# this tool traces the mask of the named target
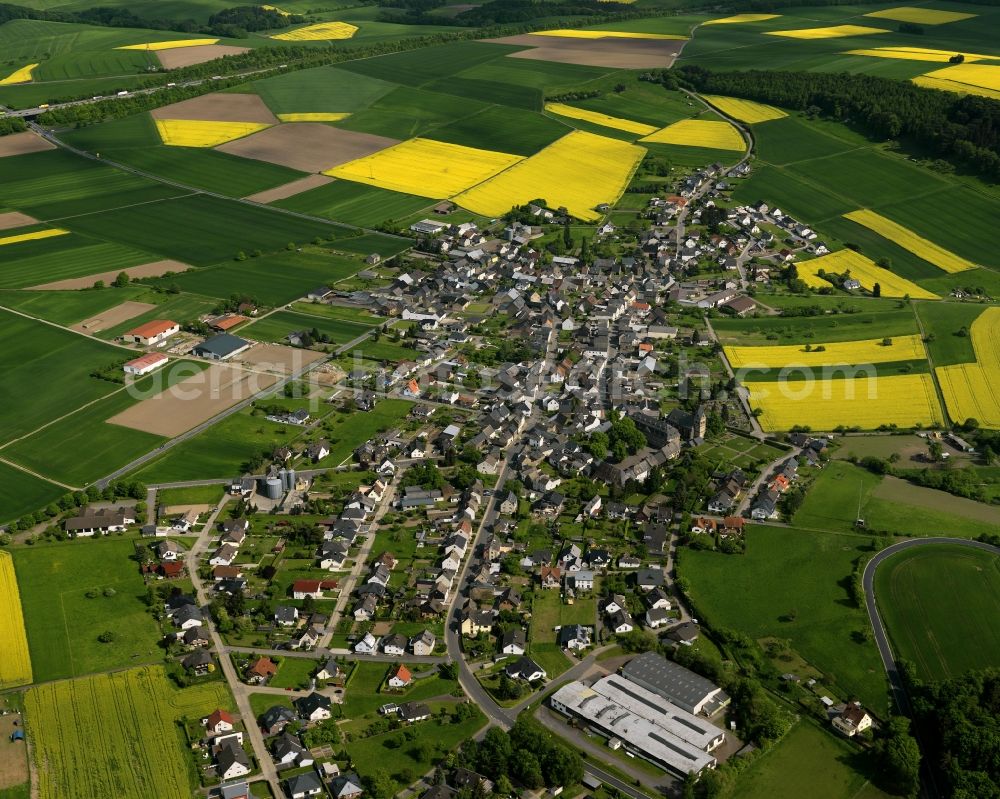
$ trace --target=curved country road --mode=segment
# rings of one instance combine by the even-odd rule
[[[885,560],[903,551],[920,546],[942,544],[965,546],[986,551],[1000,556],[1000,547],[973,540],[939,536],[926,538],[910,539],[892,545],[877,553],[866,566],[863,575],[863,587],[867,609],[873,629],[875,638],[896,705],[903,714],[910,715],[909,701],[890,646],[876,603],[874,589],[874,576],[879,565]]]

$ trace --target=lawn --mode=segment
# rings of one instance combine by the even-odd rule
[[[160,799],[187,799],[197,785],[176,723],[187,718],[198,719],[219,707],[232,708],[232,699],[224,682],[213,682],[182,690],[175,689],[160,667],[134,669],[38,686],[28,690],[25,703],[26,727],[33,740],[32,755],[37,765],[39,799],[91,799],[98,796],[114,796],[123,799],[143,799],[154,794]]]
[[[180,488],[167,488],[158,490],[156,496],[157,504],[161,506],[188,505],[216,505],[222,497],[224,492],[224,485],[205,485]]]
[[[23,547],[12,551],[19,584],[34,673],[36,681],[56,680],[106,670],[159,661],[162,656],[158,647],[159,631],[145,604],[146,590],[133,557],[135,537],[111,537]],[[109,629],[117,638],[112,644],[100,643],[96,637]],[[93,589],[99,594],[91,599],[85,595]],[[106,589],[113,589],[113,596],[103,595]]]
[[[114,384],[91,377],[91,371],[109,366],[128,355],[127,351],[5,311],[0,310],[0,376],[0,443],[5,443],[114,390]]]
[[[928,681],[956,678],[968,671],[995,666],[1000,660],[1000,630],[994,621],[1000,617],[1000,557],[987,552],[954,545],[919,547],[897,554],[881,565],[876,573],[875,591],[883,621],[890,635],[896,657],[914,662],[919,678]]]
[[[772,637],[789,640],[792,648],[825,674],[825,683],[836,685],[839,695],[856,695],[877,713],[884,713],[888,705],[884,674],[875,645],[861,637],[869,625],[866,613],[855,605],[848,592],[855,561],[870,551],[869,537],[815,533],[803,529],[751,527],[747,537],[747,553],[741,557],[712,552],[681,550],[678,573],[690,583],[690,594],[699,616],[715,626],[743,631],[757,639]]]
[[[796,724],[774,748],[764,753],[740,776],[733,796],[737,799],[771,799],[775,797],[808,796],[812,799],[854,799],[864,790],[866,799],[888,796],[869,783],[866,775],[871,772],[871,766],[855,747],[838,737],[831,731],[819,729],[812,721],[804,720]],[[823,774],[821,781],[816,779],[817,774]]]
[[[269,682],[270,687],[303,689],[308,688],[312,678],[312,674],[317,668],[317,661],[311,658],[295,657],[285,657],[281,662],[277,673]]]
[[[464,741],[472,738],[487,720],[484,715],[477,707],[472,718],[455,724],[452,716],[436,717],[408,726],[401,730],[361,739],[345,744],[345,748],[355,765],[360,777],[371,776],[384,769],[400,786],[409,784],[422,775],[430,771],[434,764],[442,759]]]
[[[408,690],[401,692],[388,691],[380,694],[379,689],[387,675],[392,664],[358,661],[353,672],[348,678],[343,713],[346,718],[355,719],[364,716],[372,718],[380,706],[390,702],[413,701],[424,701],[434,697],[450,695],[457,685],[457,681],[444,679],[435,674],[417,679]],[[411,668],[417,674],[427,671],[433,672],[438,668],[434,665],[422,664]]]

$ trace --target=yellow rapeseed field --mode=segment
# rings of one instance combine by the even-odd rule
[[[815,430],[832,430],[840,426],[874,429],[884,424],[894,424],[900,427],[941,424],[943,420],[931,376],[927,373],[881,377],[862,377],[808,381],[747,382],[743,386],[749,391],[751,408],[761,408],[763,412],[759,418],[762,428],[767,431],[787,430],[796,425],[806,425]]]
[[[954,91],[963,91],[968,93],[979,94],[979,90],[985,90],[991,93],[984,96],[993,96],[1000,91],[1000,67],[974,63],[967,64],[963,63],[930,72],[912,80],[919,85],[925,85],[921,80],[942,81],[948,84],[960,84]]]
[[[975,264],[922,237],[899,224],[871,210],[863,209],[845,214],[844,217],[871,230],[946,272],[954,273],[976,268]]]
[[[32,71],[40,65],[37,63],[33,63],[20,68],[16,70],[5,78],[0,79],[0,86],[29,82],[33,79]]]
[[[267,11],[273,11],[283,16],[290,16],[290,12],[284,10],[276,6],[272,5],[261,5],[260,8]]]
[[[0,237],[0,246],[29,241],[44,239],[69,234],[68,230],[56,228],[42,230],[22,234]]]
[[[863,16],[926,25],[936,25],[959,21],[977,16],[976,14],[972,14],[924,8],[910,7],[896,7],[898,8],[885,9],[868,13]]]
[[[766,346],[728,346],[723,349],[732,369],[768,369],[795,366],[817,367],[828,366],[885,363],[897,361],[922,360],[926,358],[922,338],[918,335],[891,337],[891,345],[883,345],[883,338],[851,341],[811,343],[809,352],[804,344]],[[817,351],[817,347],[823,347],[823,351]]]
[[[646,151],[643,147],[582,131],[574,131],[493,178],[455,197],[455,202],[476,213],[497,217],[512,208],[538,198],[545,199],[551,208],[565,207],[571,215],[584,221],[595,221],[601,217],[594,208],[603,203],[613,204],[621,195]]]
[[[296,29],[288,32],[274,35],[270,38],[287,41],[322,40],[339,40],[352,38],[359,28],[346,22],[324,22]]]
[[[887,29],[853,25],[840,25],[827,27],[787,30],[767,31],[766,35],[809,40],[816,39],[827,39],[888,33]]]
[[[787,116],[785,112],[772,106],[743,99],[714,95],[701,95],[705,100],[726,115],[748,124],[754,124],[783,118]]]
[[[616,38],[666,40],[687,40],[687,36],[675,34],[664,34],[585,29],[553,29],[555,30],[537,31],[531,32],[531,35],[571,38],[593,39]]]
[[[947,410],[953,421],[962,423],[969,418],[976,418],[983,427],[1000,428],[1000,308],[987,308],[970,326],[970,336],[976,356],[976,363],[937,367],[936,372],[944,397]]]
[[[0,690],[31,683],[32,679],[32,670],[19,593],[12,558],[9,553],[0,551],[0,641],[3,645],[0,660]]]
[[[118,47],[114,49],[131,50],[146,50],[155,51],[200,46],[218,44],[219,38],[202,38],[200,39],[174,40],[172,41],[150,42]]]
[[[286,113],[277,115],[280,120],[284,122],[333,122],[343,120],[350,116],[350,112],[304,112],[302,113]]]
[[[763,13],[743,13],[727,17],[706,21],[701,25],[735,24],[750,23],[764,21],[780,17],[782,15]]]
[[[640,139],[644,142],[672,144],[726,150],[742,151],[746,149],[746,144],[737,129],[727,121],[692,119],[685,119],[672,124]]]
[[[196,120],[164,120],[156,119],[155,123],[161,139],[164,145],[208,148],[255,133],[270,127],[268,123],[242,122],[227,122]]]
[[[830,274],[840,275],[849,272],[852,277],[858,280],[863,288],[871,292],[875,283],[879,283],[882,297],[901,297],[908,295],[913,298],[939,300],[938,296],[905,279],[877,265],[865,256],[850,249],[845,249],[824,256],[796,264],[799,277],[811,288],[823,288],[832,285],[829,281],[819,276],[820,269]]]
[[[992,56],[959,51],[909,47],[882,47],[880,48],[846,50],[844,54],[903,60],[911,60],[931,62],[946,63],[959,52],[964,56],[965,62],[974,62],[985,59],[996,58]]]
[[[913,84],[926,88],[962,94],[969,94],[996,99],[1000,99],[1000,91],[944,79],[925,76],[918,76],[911,79]]]
[[[521,156],[469,147],[422,138],[415,138],[364,157],[332,168],[323,174],[405,193],[436,199],[444,199],[476,185],[522,160]]]
[[[653,126],[638,122],[601,113],[578,108],[560,103],[546,103],[544,107],[547,112],[566,117],[590,122],[599,125],[642,135],[653,133],[657,128]]]

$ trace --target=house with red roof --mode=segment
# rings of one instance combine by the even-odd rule
[[[403,664],[399,664],[393,670],[388,680],[388,686],[391,688],[400,689],[409,686],[412,681],[412,674],[408,668]]]
[[[171,336],[179,332],[180,328],[179,324],[171,320],[152,320],[124,333],[122,337],[125,342],[137,344],[144,346],[153,346],[162,342]]]

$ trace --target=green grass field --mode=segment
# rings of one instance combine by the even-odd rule
[[[161,667],[134,669],[34,687],[25,696],[26,727],[33,740],[32,755],[38,767],[40,799],[89,799],[96,796],[116,796],[125,799],[140,799],[154,794],[163,799],[185,799],[198,784],[177,724],[181,719],[198,719],[220,707],[232,709],[234,703],[224,682],[216,681],[178,691],[169,681]]]
[[[279,311],[251,324],[242,331],[248,336],[265,341],[284,342],[289,334],[316,329],[319,333],[329,336],[334,344],[344,344],[371,330],[371,326],[358,324],[350,321],[329,319],[288,311]]]
[[[438,92],[429,91],[409,86],[401,86],[388,93],[367,108],[338,123],[337,127],[401,139],[428,133],[433,129],[485,109],[490,104]]]
[[[109,419],[140,401],[207,367],[204,361],[174,361],[183,368],[175,369],[172,365],[138,381],[128,390],[117,390],[112,394],[65,417],[0,451],[2,455],[40,474],[73,485],[81,486],[94,481],[150,451],[165,441],[163,437],[131,428],[107,423]]]
[[[208,485],[206,486],[196,486],[184,488],[167,488],[157,490],[156,501],[158,505],[163,506],[197,504],[216,505],[222,497],[224,492],[224,485]]]
[[[691,584],[690,593],[699,615],[714,625],[742,631],[756,638],[774,637],[789,640],[792,648],[825,675],[825,682],[835,684],[840,694],[855,695],[880,714],[888,708],[884,674],[875,645],[859,637],[869,624],[865,612],[854,605],[847,591],[855,561],[869,550],[869,536],[817,533],[799,528],[774,528],[752,527],[748,535],[746,555],[739,557],[704,551],[682,550],[677,571]]]
[[[181,291],[209,297],[227,298],[234,293],[244,293],[267,305],[279,306],[304,296],[308,291],[322,284],[333,283],[354,274],[364,266],[361,259],[332,255],[327,252],[308,249],[302,252],[284,251],[242,261],[229,260],[211,268],[195,270],[156,281],[160,286],[177,286]]]
[[[21,516],[46,506],[66,493],[66,489],[31,475],[6,463],[0,462],[0,524],[14,520]],[[4,451],[0,449],[0,457],[4,457]]]
[[[16,289],[131,267],[154,261],[157,257],[137,249],[103,241],[74,233],[66,235],[5,246],[4,261],[0,266],[0,287]]]
[[[0,290],[0,306],[20,311],[34,317],[68,326],[97,315],[110,308],[148,293],[146,287],[130,287],[124,288],[110,287],[103,290],[60,291]]]
[[[909,309],[897,310],[894,301],[878,301],[880,310],[868,310],[869,306],[860,304],[865,310],[861,312],[807,317],[721,318],[712,321],[713,326],[723,344],[753,345],[836,342],[910,335],[918,332],[913,312]]]
[[[426,198],[391,191],[349,181],[339,180],[273,203],[276,207],[323,217],[342,222],[364,226],[375,226],[390,220],[404,218],[429,207],[433,203]]]
[[[558,119],[523,110],[493,106],[433,130],[428,134],[434,139],[472,147],[528,156],[533,154],[569,132],[569,128]]]
[[[967,330],[984,309],[981,305],[951,303],[933,303],[929,302],[916,304],[916,311],[924,329],[927,348],[935,366],[974,362],[977,357]],[[958,335],[964,327],[966,331],[966,335]]]
[[[874,799],[889,796],[868,782],[867,775],[873,770],[855,748],[830,730],[820,730],[813,721],[804,720],[796,724],[774,748],[763,755],[741,774],[733,796],[737,799],[770,799],[787,796],[809,796],[815,799]],[[823,773],[823,780],[816,781],[815,774]]]
[[[318,662],[310,658],[294,657],[285,657],[281,662],[278,672],[269,682],[269,686],[281,688],[292,688],[297,689],[308,688],[312,674],[318,667]]]
[[[890,635],[896,656],[913,662],[921,679],[932,681],[958,677],[968,671],[993,666],[1000,660],[1000,631],[994,622],[1000,615],[1000,558],[989,553],[955,545],[934,545],[902,552],[882,564],[876,573],[875,591],[883,621]]]
[[[159,631],[144,601],[146,590],[136,562],[132,559],[135,537],[85,539],[13,550],[34,673],[36,681],[56,680],[112,669],[159,661],[163,657],[158,647]],[[96,639],[108,629],[117,635],[114,644],[103,644]],[[103,596],[103,590],[114,589],[114,596]],[[99,595],[88,599],[86,593],[93,589]]]
[[[313,69],[291,72],[255,82],[251,86],[252,90],[259,95],[274,113],[341,112],[352,112],[363,109],[396,87],[397,83],[366,76],[335,67],[321,67]]]
[[[3,431],[1,445],[27,433],[42,425],[114,390],[115,384],[89,377],[94,368],[104,368],[129,354],[124,350],[5,311],[0,311],[0,332],[4,344],[0,357],[0,427]],[[44,382],[39,382],[40,376],[44,376]]]
[[[994,532],[1000,521],[1000,512],[997,508],[931,489],[923,488],[895,478],[885,478],[843,461],[828,463],[812,485],[802,505],[793,518],[797,526],[818,530],[849,532],[854,530],[860,501],[860,515],[865,521],[866,529],[874,533],[888,533],[910,535],[950,535],[965,537]]]
[[[163,256],[198,266],[203,266],[234,258],[241,251],[248,253],[257,249],[266,252],[281,250],[289,244],[302,245],[318,237],[329,237],[339,232],[327,225],[261,208],[202,194],[195,194],[159,202],[136,205],[125,204],[103,213],[68,219],[65,223],[72,229],[131,246],[144,247]]]

